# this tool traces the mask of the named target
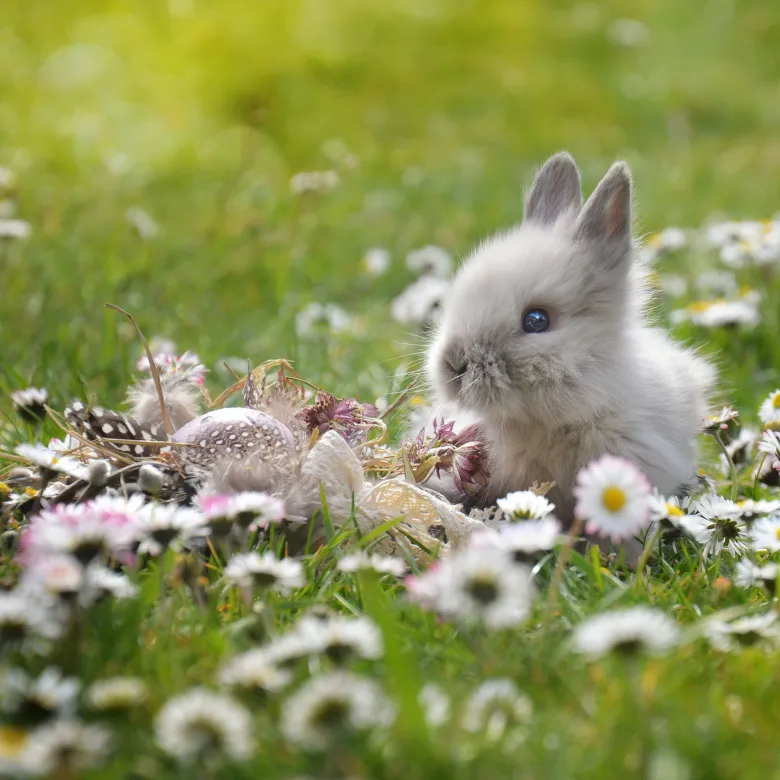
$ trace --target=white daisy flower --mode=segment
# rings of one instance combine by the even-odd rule
[[[524,621],[530,612],[535,592],[528,567],[516,563],[506,552],[490,547],[465,549],[440,562],[418,577],[406,580],[409,597],[425,608],[430,609],[448,618],[466,621],[481,620],[487,627],[496,629],[515,626]]]
[[[726,444],[726,450],[731,460],[736,466],[747,462],[751,457],[759,435],[756,432],[749,429],[741,429],[736,438]],[[721,471],[724,476],[728,476],[730,472],[730,467],[727,458],[722,452],[719,456]]]
[[[450,698],[444,690],[438,685],[434,683],[427,683],[421,689],[418,695],[418,700],[422,708],[425,720],[429,728],[436,729],[441,727],[447,724],[450,718],[451,702]]]
[[[716,556],[724,550],[734,557],[739,557],[745,553],[748,545],[747,529],[743,520],[740,508],[733,502],[715,494],[709,494],[701,498],[695,505],[695,513],[688,516],[681,524],[685,531],[704,547],[704,554],[708,556]]]
[[[703,272],[696,277],[696,287],[703,292],[719,294],[727,296],[734,296],[738,291],[739,287],[736,276],[732,271],[728,271],[717,269],[710,269]]]
[[[402,324],[412,324],[417,325],[435,321],[441,308],[442,302],[450,290],[451,285],[449,281],[432,276],[422,276],[410,285],[398,296],[391,303],[391,313],[394,320]]]
[[[759,451],[768,455],[774,458],[780,457],[780,433],[773,430],[765,430],[762,434],[758,446]]]
[[[477,687],[466,702],[462,724],[465,729],[473,733],[484,733],[490,742],[498,741],[506,732],[508,725],[525,725],[530,721],[532,714],[532,704],[530,699],[520,691],[512,680],[504,678],[487,679]]]
[[[368,250],[363,258],[362,264],[365,271],[369,276],[376,277],[384,275],[389,269],[391,262],[390,252],[383,248],[375,247]]]
[[[537,494],[530,490],[511,492],[496,502],[499,508],[512,520],[543,519],[553,511],[555,506],[543,496]]]
[[[169,547],[179,549],[184,543],[209,534],[209,529],[203,516],[197,510],[173,504],[160,504],[155,502],[146,504],[138,511],[140,543],[138,553],[147,553],[153,556],[159,555]]]
[[[36,555],[25,568],[19,583],[20,592],[35,592],[68,600],[78,596],[84,586],[85,576],[85,567],[71,555]]]
[[[223,578],[230,585],[241,588],[250,589],[257,587],[261,589],[272,589],[286,594],[297,588],[303,587],[306,583],[303,566],[300,561],[290,558],[279,559],[271,552],[266,552],[261,555],[257,553],[252,552],[243,554],[234,555],[229,561],[223,572]]]
[[[20,759],[21,766],[27,774],[37,776],[50,776],[57,773],[61,776],[80,776],[84,770],[100,766],[108,757],[112,742],[110,732],[101,726],[84,724],[76,720],[63,720],[52,720],[40,726],[30,733]]]
[[[669,650],[680,641],[680,630],[675,622],[658,609],[641,606],[636,606],[601,613],[587,619],[575,628],[572,637],[573,648],[577,652],[594,659],[601,657],[615,651],[626,653],[646,652],[652,654],[661,654]]]
[[[102,711],[128,709],[143,704],[147,701],[149,693],[146,683],[138,677],[120,676],[95,681],[88,689],[86,695],[86,701],[93,710]]]
[[[538,553],[551,550],[561,538],[561,526],[558,520],[553,517],[548,516],[543,519],[522,521],[517,523],[503,524],[495,529],[487,529],[473,534],[470,542],[473,547],[493,547],[508,553],[518,562],[528,561]]]
[[[296,334],[303,338],[315,335],[324,327],[335,333],[340,333],[348,331],[354,327],[355,321],[344,309],[333,303],[323,304],[319,302],[312,302],[296,314]]]
[[[243,491],[233,495],[233,507],[237,524],[241,527],[252,530],[267,528],[269,524],[281,522],[285,516],[285,506],[283,501],[266,493],[254,491]]]
[[[281,668],[267,660],[267,654],[253,650],[236,656],[222,667],[218,678],[221,685],[274,693],[289,685],[293,679],[293,675],[290,670]]]
[[[586,528],[587,533],[600,533],[617,541],[632,537],[646,528],[650,520],[649,509],[650,485],[644,475],[629,461],[609,455],[605,455],[587,466],[579,472],[574,492],[576,500],[575,512],[578,517],[587,521]]]
[[[739,415],[739,412],[728,406],[724,406],[722,410],[714,415],[707,416],[703,421],[702,426],[702,432],[709,433],[715,433],[728,430],[732,425]]]
[[[738,587],[747,589],[752,587],[759,586],[763,587],[772,592],[775,590],[777,579],[780,574],[780,565],[773,563],[766,564],[762,566],[757,565],[747,558],[742,558],[737,562],[734,575],[734,584]]]
[[[128,223],[143,240],[150,240],[156,237],[160,231],[160,227],[150,214],[140,207],[129,207],[125,213],[125,217]]]
[[[36,466],[45,474],[51,475],[59,473],[78,479],[88,480],[88,468],[73,457],[61,455],[41,444],[24,444],[19,445],[15,449],[15,453]]]
[[[780,551],[780,517],[775,516],[757,519],[751,530],[750,535],[753,548],[757,551],[765,551],[771,554]]]
[[[764,499],[760,500],[745,499],[737,502],[736,504],[740,512],[742,518],[748,520],[763,516],[772,515],[780,512],[780,500],[768,500]]]
[[[5,711],[21,713],[25,718],[40,721],[50,718],[54,714],[68,714],[74,712],[81,684],[77,678],[65,678],[57,667],[48,667],[37,677],[31,677],[21,669],[0,669],[0,702]]]
[[[283,703],[280,720],[281,732],[290,743],[305,750],[313,751],[325,749],[332,738],[347,732],[360,732],[390,725],[395,717],[394,708],[377,683],[371,680],[346,671],[339,670],[312,678]]]
[[[309,644],[337,664],[342,664],[354,658],[377,659],[383,655],[383,645],[381,633],[374,622],[363,616],[352,618],[341,616],[335,616],[324,619],[312,617],[304,617],[298,621],[295,631]]]
[[[83,504],[60,504],[33,517],[23,537],[22,548],[25,554],[33,558],[40,555],[71,555],[83,565],[109,557],[129,548],[135,539],[137,531],[137,525],[134,519],[130,520],[123,516],[109,516],[102,511],[96,511],[91,503]]]
[[[195,763],[216,752],[222,753],[230,760],[239,762],[249,759],[253,752],[252,720],[249,711],[230,696],[203,688],[193,688],[183,694],[168,700],[156,717],[154,726],[157,742],[162,750],[183,763]]]
[[[46,411],[45,407],[48,403],[49,398],[47,390],[43,388],[30,387],[25,389],[12,392],[10,397],[13,405],[18,414],[29,422],[34,423],[42,421],[46,416]]]
[[[771,429],[780,428],[780,390],[774,390],[761,405],[759,412],[759,418],[766,427]]]
[[[687,516],[691,501],[690,497],[681,498],[674,496],[666,498],[654,490],[649,499],[650,515],[651,521],[675,528],[679,528],[684,522]]]
[[[771,651],[775,651],[780,643],[780,626],[775,612],[768,613],[745,616],[731,621],[720,620],[716,616],[705,621],[702,627],[703,634],[717,650],[724,652],[737,652],[746,647],[756,647]]]
[[[670,227],[650,235],[645,242],[645,247],[652,258],[667,252],[679,251],[687,246],[688,238],[686,231],[680,228],[674,227]]]
[[[139,591],[137,586],[131,582],[127,576],[109,569],[103,566],[93,564],[86,567],[84,588],[80,597],[80,602],[82,606],[88,607],[101,598],[108,596],[120,600],[135,598]]]
[[[404,561],[399,558],[366,553],[362,551],[342,556],[337,563],[337,569],[344,572],[373,571],[379,574],[390,574],[396,577],[401,577],[407,572],[407,567]]]
[[[18,588],[10,591],[0,591],[0,644],[26,644],[31,640],[38,638],[52,640],[57,638],[62,634],[63,626],[58,614],[47,608],[45,601],[34,597]]]
[[[340,178],[338,174],[335,170],[327,170],[323,171],[317,171],[301,172],[294,175],[290,180],[290,190],[295,195],[301,195],[309,193],[322,192],[327,192],[332,190],[340,184]]]
[[[429,276],[441,279],[450,279],[453,269],[453,260],[449,253],[440,247],[434,245],[430,245],[411,252],[407,255],[406,262],[407,266],[411,271],[419,276]]]
[[[19,240],[28,238],[31,234],[32,230],[30,223],[20,219],[4,218],[0,220],[0,239],[17,239]]]
[[[760,321],[760,314],[755,304],[746,300],[720,300],[700,301],[690,304],[684,311],[688,318],[693,324],[707,328],[713,328],[737,325],[743,325],[747,327],[755,327]]]
[[[658,282],[660,288],[664,294],[672,298],[680,298],[687,294],[688,288],[688,282],[684,277],[676,274],[665,274],[659,277]]]

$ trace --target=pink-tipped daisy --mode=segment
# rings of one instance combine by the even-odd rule
[[[780,390],[775,390],[763,402],[759,410],[759,418],[766,427],[772,429],[780,428]]]
[[[616,541],[634,536],[648,526],[650,519],[650,484],[643,474],[628,460],[609,455],[605,455],[590,464],[579,472],[574,492],[576,500],[575,513],[578,518],[586,521],[586,532],[599,533]]]

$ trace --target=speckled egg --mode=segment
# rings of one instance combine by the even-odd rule
[[[266,413],[248,408],[225,408],[211,411],[191,421],[175,432],[172,437],[174,442],[183,446],[177,448],[185,461],[195,466],[208,467],[221,460],[230,459],[237,461],[250,457],[266,460],[280,456],[292,456],[297,450],[295,438],[291,430]]]

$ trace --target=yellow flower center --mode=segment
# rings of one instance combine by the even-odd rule
[[[11,727],[0,727],[0,759],[14,759],[19,755],[27,743],[28,737],[28,732]]]
[[[611,512],[619,512],[624,506],[626,502],[626,496],[623,490],[614,486],[609,486],[603,492],[602,497],[602,501],[605,507]]]
[[[775,533],[776,533],[776,537],[779,541],[780,539],[780,528],[778,528]]]
[[[683,516],[684,513],[681,508],[671,503],[667,503],[666,508],[667,514],[670,516],[679,517]]]
[[[780,409],[780,393],[775,393],[772,398],[772,407],[776,409]]]

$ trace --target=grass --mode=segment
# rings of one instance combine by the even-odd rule
[[[148,336],[160,334],[198,352],[210,368],[212,391],[229,384],[221,360],[289,357],[306,377],[335,392],[371,400],[392,390],[413,367],[420,337],[391,322],[388,303],[412,278],[402,263],[407,251],[434,242],[461,258],[480,237],[521,218],[523,188],[544,156],[562,147],[576,155],[590,189],[615,157],[628,159],[635,175],[640,235],[671,224],[697,225],[716,212],[738,218],[767,218],[776,210],[780,153],[776,46],[780,13],[774,0],[552,2],[451,0],[307,2],[176,1],[7,1],[0,33],[0,162],[18,175],[18,214],[34,228],[30,240],[0,244],[0,392],[32,384],[46,386],[57,409],[76,395],[119,405],[139,353],[135,332],[105,302],[130,310]],[[272,599],[274,622],[286,625],[305,605],[322,604],[376,618],[386,639],[385,661],[363,665],[404,707],[390,751],[354,741],[320,759],[289,749],[277,735],[272,706],[256,709],[262,749],[252,766],[231,770],[231,777],[469,777],[592,778],[613,774],[656,779],[773,777],[776,767],[774,655],[750,650],[725,657],[696,642],[667,657],[630,664],[616,658],[585,666],[566,650],[567,627],[609,606],[651,602],[688,624],[718,608],[761,602],[758,592],[725,587],[732,563],[722,558],[701,566],[695,545],[682,545],[655,559],[642,587],[576,553],[566,571],[551,631],[461,632],[406,604],[397,585],[376,586],[333,571],[337,546],[306,562],[310,585],[293,600]],[[262,620],[212,588],[206,611],[197,610],[183,585],[160,602],[157,571],[141,572],[142,596],[129,607],[105,605],[87,615],[77,655],[61,649],[56,661],[86,681],[121,671],[155,682],[150,708],[118,724],[122,745],[116,761],[93,776],[170,778],[192,774],[164,761],[149,745],[147,721],[167,697],[209,679],[221,660],[262,637]],[[506,751],[454,731],[428,735],[414,707],[417,681],[439,680],[460,702],[482,678],[508,675],[532,698],[535,712],[524,745]],[[780,381],[776,277],[748,269],[740,279],[763,292],[762,324],[751,332],[681,328],[680,336],[700,344],[722,366],[722,395],[754,422],[758,404]],[[298,339],[294,315],[311,301],[336,302],[358,317],[355,332]],[[329,193],[294,196],[288,186],[293,173],[337,167],[342,183]],[[386,246],[394,258],[391,272],[376,280],[361,272],[361,257],[371,246]],[[0,443],[6,449],[28,436],[4,399],[0,401]],[[144,209],[160,225],[160,235],[145,241],[127,225],[127,209]],[[614,43],[616,19],[639,19],[647,37],[634,47]],[[661,268],[693,278],[707,261],[682,253]],[[359,159],[357,168],[344,163],[341,146]]]

